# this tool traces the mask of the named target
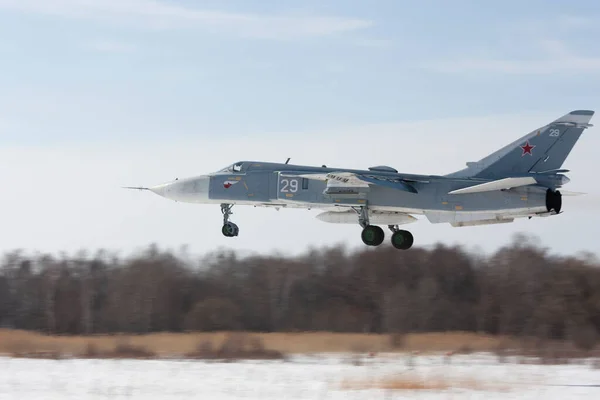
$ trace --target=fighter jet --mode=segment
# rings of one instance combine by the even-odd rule
[[[233,205],[247,205],[264,207],[317,209],[323,211],[316,217],[324,222],[357,224],[362,228],[361,239],[366,246],[378,246],[384,242],[384,225],[391,231],[391,243],[396,249],[407,250],[413,245],[414,239],[412,233],[399,227],[419,220],[414,215],[423,215],[431,223],[447,223],[455,227],[509,223],[518,218],[547,217],[562,213],[562,196],[578,194],[558,190],[571,180],[565,175],[569,170],[561,169],[565,160],[585,129],[591,127],[590,121],[595,111],[575,110],[535,130],[476,162],[466,162],[466,168],[444,175],[421,175],[401,173],[389,166],[374,166],[365,170],[289,164],[289,159],[284,163],[257,161],[239,161],[213,173],[173,181],[150,187],[126,187],[130,189],[147,190],[166,198],[179,202],[210,204],[219,204],[223,215],[222,234],[227,237],[238,237],[239,227],[230,220]]]

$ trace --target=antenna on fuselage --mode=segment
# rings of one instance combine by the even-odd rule
[[[288,158],[285,163],[285,164],[289,164],[287,163],[289,162],[291,158]]]

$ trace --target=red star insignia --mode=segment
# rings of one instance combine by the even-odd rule
[[[227,189],[234,185],[235,184],[239,182],[240,181],[234,180],[228,180],[223,183],[224,188]]]
[[[521,147],[523,151],[522,156],[523,156],[526,154],[532,155],[532,149],[536,147],[535,145],[530,145],[528,141],[527,141],[525,145],[521,146],[519,147]]]

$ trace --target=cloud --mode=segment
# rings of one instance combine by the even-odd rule
[[[393,42],[392,40],[386,39],[369,39],[363,38],[355,41],[355,45],[360,46],[358,47],[377,48],[388,48],[392,46]]]
[[[571,56],[567,43],[563,40],[551,39],[547,38],[539,41],[539,48],[545,53],[550,56],[563,56],[567,57]]]
[[[530,37],[538,37],[541,35],[557,35],[586,33],[590,30],[597,29],[599,19],[598,16],[591,14],[585,15],[563,14],[548,16],[516,16],[511,20],[503,24],[501,33],[505,35],[517,35],[516,40],[522,35],[526,35]]]
[[[558,23],[565,26],[569,28],[573,28],[578,29],[592,27],[597,24],[597,18],[592,17],[588,16],[568,15],[564,15],[558,18]]]
[[[464,59],[432,62],[422,64],[423,68],[438,72],[449,73],[468,73],[477,72],[511,74],[527,74],[542,75],[547,74],[584,72],[591,73],[600,73],[600,57],[590,57],[569,56],[559,59],[547,58],[549,59],[525,60],[495,59]]]
[[[600,73],[600,56],[581,56],[573,53],[567,41],[549,38],[532,41],[529,45],[529,53],[538,55],[537,58],[522,59],[500,58],[482,58],[470,57],[432,62],[427,62],[422,65],[425,69],[446,73],[468,73],[477,72],[511,74],[528,74],[543,75],[561,73]]]
[[[4,134],[5,133],[10,129],[10,125],[8,121],[9,120],[4,119],[2,115],[0,115],[0,135]]]
[[[0,0],[0,8],[18,11],[81,19],[91,19],[106,22],[116,23],[155,29],[185,29],[196,28],[215,33],[228,32],[248,37],[276,39],[286,39],[302,37],[316,37],[363,29],[372,25],[371,21],[355,18],[295,15],[273,15],[204,10],[156,0]]]
[[[94,50],[99,52],[108,53],[128,53],[133,52],[135,48],[133,45],[118,41],[108,40],[103,39],[91,42],[86,46]]]
[[[449,58],[419,62],[418,66],[431,71],[454,74],[459,73],[469,74],[475,72],[514,75],[544,75],[566,73],[600,73],[600,55],[590,41],[589,32],[582,34],[582,30],[596,28],[599,19],[593,16],[559,15],[547,18],[525,19],[516,18],[502,25],[503,29],[492,31],[499,36],[487,41],[495,46],[486,45],[475,50],[453,49],[453,55]]]

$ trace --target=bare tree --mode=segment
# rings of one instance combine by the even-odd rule
[[[28,255],[21,251],[6,253],[0,264],[0,325],[9,327],[40,330],[53,333],[78,334],[230,329],[256,331],[287,331],[392,332],[397,333],[456,330],[571,340],[582,349],[594,346],[600,331],[600,261],[588,254],[565,257],[556,256],[529,238],[517,237],[512,243],[487,256],[456,247],[438,245],[430,249],[415,248],[408,252],[399,252],[390,246],[353,250],[338,246],[311,249],[299,257],[280,255],[258,255],[243,257],[231,251],[214,252],[197,260],[186,253],[177,255],[154,246],[134,256],[125,259],[102,251],[92,256],[83,252],[74,256]]]

